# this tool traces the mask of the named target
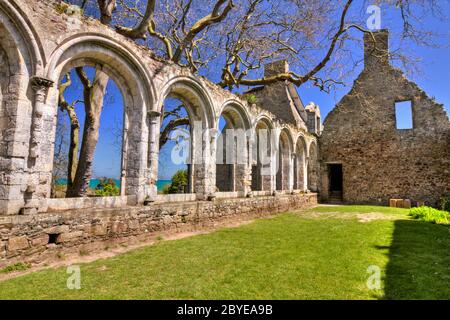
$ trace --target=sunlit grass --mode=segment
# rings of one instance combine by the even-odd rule
[[[68,276],[65,268],[45,270],[0,283],[0,298],[5,299],[237,299],[366,299],[389,298],[450,299],[449,276],[449,261],[450,243],[448,227],[410,220],[406,216],[408,210],[362,206],[350,206],[334,207],[317,207],[302,213],[283,214],[273,219],[260,220],[248,225],[175,241],[162,241],[154,245],[111,258],[81,265],[81,290],[68,290],[66,284]],[[381,269],[381,290],[370,290],[366,284],[370,275],[367,270],[373,264]],[[357,214],[374,212],[390,215],[396,214],[399,218],[379,219],[365,223],[358,221]],[[337,214],[324,219],[316,219],[309,216],[327,212],[339,212],[354,214],[354,218],[340,218]]]

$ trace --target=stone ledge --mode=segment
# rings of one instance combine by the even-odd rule
[[[117,197],[98,197],[76,198],[49,199],[47,200],[48,212],[57,211],[77,209],[100,208],[120,208],[126,206],[132,206],[137,204],[137,196],[119,196]]]

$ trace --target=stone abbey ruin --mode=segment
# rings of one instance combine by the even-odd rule
[[[391,198],[409,199],[435,205],[441,196],[450,190],[450,122],[443,108],[388,63],[388,31],[380,31],[365,39],[365,67],[349,94],[344,97],[322,124],[319,107],[312,103],[306,107],[292,84],[280,83],[252,89],[258,103],[252,104],[179,66],[153,57],[150,51],[90,18],[84,18],[77,28],[68,28],[73,18],[55,11],[56,1],[0,0],[0,266],[23,260],[39,262],[61,250],[69,252],[100,250],[111,244],[130,243],[143,241],[161,231],[187,231],[231,217],[260,216],[312,206],[319,201],[340,201],[350,203],[387,205]],[[121,195],[116,197],[50,198],[58,98],[57,86],[65,73],[77,66],[92,66],[105,71],[116,83],[123,94],[125,114],[122,154]],[[165,98],[175,96],[187,105],[193,131],[199,129],[203,134],[192,138],[188,190],[185,194],[163,195],[157,193],[160,118]],[[216,164],[217,138],[214,134],[221,116],[226,116],[233,128],[246,132],[244,143],[234,151],[244,158],[243,164]],[[405,130],[396,129],[394,104],[401,101],[411,101],[413,114],[413,128]],[[259,130],[271,132],[268,148],[269,163],[261,163],[259,155]],[[285,61],[266,65],[265,74],[290,68]]]

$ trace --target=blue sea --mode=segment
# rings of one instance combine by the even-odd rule
[[[95,189],[98,185],[100,183],[100,179],[93,179],[90,181],[89,188],[91,189]],[[57,181],[57,185],[67,185],[67,179],[60,179]],[[121,187],[121,183],[120,180],[116,179],[113,179],[117,187],[119,188]]]
[[[158,191],[162,191],[166,185],[170,185],[172,181],[170,180],[158,180],[157,183],[157,187]],[[100,179],[93,179],[90,181],[89,188],[94,189],[97,187],[100,182]],[[67,185],[67,179],[60,179],[57,181],[57,185]],[[115,181],[117,187],[120,188],[121,184],[120,180],[116,179],[112,179]]]
[[[157,187],[158,191],[162,191],[163,190],[165,186],[169,185],[173,182],[170,180],[158,180],[157,183]]]

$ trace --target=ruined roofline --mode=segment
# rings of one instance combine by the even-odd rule
[[[323,125],[325,126],[328,119],[334,112],[337,109],[343,104],[343,100],[348,96],[353,94],[357,86],[358,86],[362,83],[361,79],[368,73],[377,72],[384,72],[389,71],[395,73],[399,77],[405,80],[410,85],[416,89],[418,93],[419,93],[432,102],[438,107],[440,107],[446,115],[450,126],[450,118],[448,113],[444,106],[444,104],[437,101],[432,97],[429,96],[426,91],[421,88],[418,84],[411,80],[407,78],[404,72],[399,68],[392,65],[390,59],[388,59],[387,63],[383,62],[381,66],[380,65],[376,66],[366,63],[366,59],[365,61],[364,68],[361,72],[353,82],[351,89],[343,96],[335,106],[327,115],[323,121]],[[364,51],[366,55],[368,53],[367,48],[371,46],[366,44],[368,42],[373,43],[373,39],[369,33],[364,34]],[[384,38],[387,36],[387,40],[389,41],[389,29],[381,29],[380,31],[372,32],[375,36],[380,35]],[[384,48],[389,50],[389,46]],[[387,51],[388,55],[389,57],[389,51]],[[375,58],[378,59],[377,55]]]
[[[305,113],[306,111],[305,106],[299,93],[298,92],[296,87],[291,83],[290,82],[287,86],[288,92],[292,100],[293,101],[297,111],[300,116],[305,123],[307,122],[307,117]]]
[[[390,64],[387,67],[389,71],[395,73],[397,77],[400,77],[410,85],[415,88],[416,91],[430,101],[437,107],[441,108],[447,117],[448,122],[450,127],[450,115],[445,108],[443,103],[438,102],[434,97],[430,97],[427,92],[423,89],[416,83],[408,78],[402,70]],[[369,70],[364,69],[353,82],[351,89],[345,94],[323,120],[323,125],[326,126],[326,123],[329,117],[344,103],[344,99],[348,96],[353,95],[358,86],[360,86],[363,81],[361,79],[366,76],[367,72],[373,72],[373,70],[367,71]]]

